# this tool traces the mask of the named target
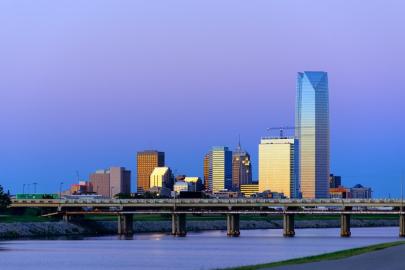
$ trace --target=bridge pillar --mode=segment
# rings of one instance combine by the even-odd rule
[[[399,236],[401,237],[405,237],[405,214],[400,213],[402,214],[400,214],[399,227],[400,231]]]
[[[240,215],[238,214],[227,214],[227,235],[231,237],[236,237],[240,236]]]
[[[118,215],[118,234],[128,236],[133,235],[133,215],[131,214],[121,214],[123,215]]]
[[[283,219],[283,235],[286,237],[293,237],[295,236],[294,219],[294,214],[284,214]]]
[[[172,214],[172,235],[182,237],[186,236],[186,214]]]
[[[71,221],[72,220],[72,216],[71,216],[67,214],[63,214],[62,220],[67,223]]]
[[[341,237],[350,237],[351,235],[350,226],[350,222],[351,216],[352,215],[343,213],[342,215],[341,213]],[[345,211],[349,211],[353,208],[349,207],[345,207],[344,210]]]

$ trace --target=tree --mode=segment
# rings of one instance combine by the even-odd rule
[[[4,210],[9,205],[10,205],[11,202],[9,193],[5,193],[2,186],[0,184],[0,210]]]

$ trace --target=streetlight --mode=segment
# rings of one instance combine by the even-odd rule
[[[27,184],[23,184],[23,194],[25,194],[25,185]]]
[[[38,183],[36,182],[33,183],[34,189],[34,190],[35,195],[37,191],[37,187]]]
[[[59,191],[59,199],[63,198],[62,197],[62,188],[64,183],[62,182],[60,182]]]

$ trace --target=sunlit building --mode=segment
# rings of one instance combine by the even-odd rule
[[[137,152],[137,193],[143,193],[148,190],[149,190],[150,186],[150,177],[153,171],[157,167],[165,167],[165,153],[153,150],[149,150],[147,151]]]
[[[230,190],[232,187],[232,151],[229,150],[228,147],[224,147],[213,147],[206,158],[208,162],[208,190],[209,190],[215,193],[221,191],[226,190]]]
[[[173,181],[174,183],[173,175],[169,167],[156,167],[150,176],[150,187],[164,187],[170,189],[174,188],[173,187]]]
[[[240,185],[240,192],[243,193],[245,197],[249,197],[259,192],[259,186],[256,182],[255,184],[244,184]]]
[[[298,140],[291,138],[263,138],[259,146],[259,192],[271,191],[272,192],[283,193],[286,197],[293,198],[297,198],[299,195],[299,170],[298,161],[299,151]]]
[[[205,190],[212,190],[212,186],[211,189],[210,189],[209,182],[210,169],[211,165],[210,165],[212,161],[211,157],[212,157],[211,151],[204,156],[203,172],[204,174],[203,178],[204,182],[204,188]]]
[[[330,156],[329,125],[329,103],[328,76],[326,72],[311,72],[298,73],[297,79],[296,114],[295,118],[296,132],[296,136],[299,140],[300,146],[300,185],[303,198],[327,198],[329,187]]]

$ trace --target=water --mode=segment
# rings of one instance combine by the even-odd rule
[[[6,270],[25,270],[30,269],[53,270],[97,270],[174,269],[178,270],[187,269],[207,269],[263,263],[313,255],[345,249],[398,240],[398,228],[394,227],[390,228],[352,228],[352,238],[339,238],[339,229],[297,229],[295,238],[283,238],[281,230],[257,230],[241,231],[241,238],[228,238],[225,231],[213,231],[198,233],[190,233],[184,238],[177,238],[164,234],[139,234],[134,236],[133,240],[120,240],[115,236],[91,238],[85,238],[81,240],[25,240],[0,242],[0,268]]]

